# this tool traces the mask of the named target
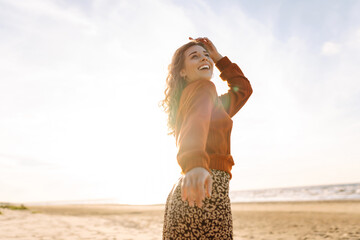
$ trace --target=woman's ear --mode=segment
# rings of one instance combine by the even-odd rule
[[[185,69],[182,69],[180,72],[180,76],[182,77],[186,77],[186,73]]]

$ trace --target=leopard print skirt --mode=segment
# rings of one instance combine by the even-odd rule
[[[233,233],[231,207],[229,195],[229,183],[230,175],[224,171],[218,170],[211,170],[213,181],[211,198],[206,198],[202,207],[202,208],[189,206],[188,202],[181,201],[181,184],[182,178],[180,178],[177,184],[175,184],[167,199],[165,210],[163,232],[163,240],[187,240],[204,239],[233,240]]]

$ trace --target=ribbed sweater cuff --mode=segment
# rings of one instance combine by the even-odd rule
[[[207,153],[203,151],[191,151],[193,152],[188,152],[180,154],[177,156],[178,162],[182,169],[182,173],[185,174],[192,169],[198,167],[202,167],[211,172],[209,168],[209,157]]]
[[[230,180],[232,177],[231,170],[234,163],[233,158],[231,154],[210,154],[210,159],[209,168],[211,169],[215,169],[222,170],[229,173],[230,175]]]
[[[217,62],[215,65],[219,70],[221,72],[225,70],[227,66],[229,66],[232,62],[227,58],[229,57],[225,56],[218,61]]]

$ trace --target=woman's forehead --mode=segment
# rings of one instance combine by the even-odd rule
[[[206,49],[199,45],[194,45],[190,47],[185,51],[185,56],[189,56],[191,53],[196,52],[207,52]]]

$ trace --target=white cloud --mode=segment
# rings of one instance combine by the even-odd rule
[[[326,55],[327,56],[335,55],[340,53],[341,49],[341,48],[340,44],[339,44],[332,42],[325,42],[322,47],[322,54]]]
[[[26,16],[32,16],[35,18],[40,18],[45,17],[59,21],[67,21],[65,22],[77,25],[89,25],[87,18],[77,9],[70,6],[69,5],[65,7],[61,7],[55,3],[50,1],[36,0],[30,1],[32,2],[26,1],[16,0],[12,1],[6,0],[2,0],[3,4],[11,9],[11,10],[16,9],[16,11],[25,15]]]

